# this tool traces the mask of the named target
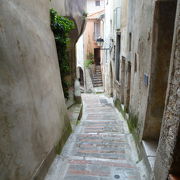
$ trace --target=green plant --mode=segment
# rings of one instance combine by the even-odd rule
[[[59,15],[54,9],[50,9],[50,16],[51,24],[51,28],[54,34],[56,45],[58,57],[60,69],[62,82],[63,89],[65,98],[68,98],[68,88],[69,88],[65,80],[65,76],[69,74],[70,72],[70,64],[68,60],[68,55],[67,46],[69,42],[70,44],[70,39],[68,38],[69,34],[75,27],[75,25],[73,21],[65,17]]]
[[[84,64],[85,68],[89,68],[90,65],[94,63],[94,61],[90,59],[88,59],[84,61]]]
[[[82,14],[85,19],[88,15],[88,13],[87,12],[83,12],[83,14]]]

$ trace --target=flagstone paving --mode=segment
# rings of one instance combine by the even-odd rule
[[[84,108],[83,113],[83,117],[81,121],[69,138],[67,142],[62,151],[61,155],[57,156],[50,169],[45,179],[46,180],[113,180],[117,179],[122,180],[140,180],[140,174],[133,157],[132,148],[128,139],[128,133],[127,126],[123,118],[118,113],[109,99],[102,95],[85,94],[82,95]]]

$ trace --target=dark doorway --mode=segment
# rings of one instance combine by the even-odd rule
[[[176,1],[164,1],[166,2],[160,1],[162,2],[156,2],[154,18],[153,37],[153,46],[151,68],[151,73],[150,90],[146,115],[144,131],[143,135],[143,139],[148,140],[154,140],[158,142],[160,133],[161,125],[165,103],[166,91],[167,87],[169,70],[171,53],[172,45],[174,30],[174,26],[176,10]]]
[[[126,72],[126,85],[125,92],[126,90],[125,94],[126,92],[125,98],[126,96],[125,101],[125,108],[126,112],[129,112],[129,108],[130,98],[130,92],[131,78],[131,62],[128,61],[127,63]]]
[[[124,104],[125,104],[125,99],[124,101],[125,94],[124,96],[125,92],[124,94],[125,86],[125,76],[126,72],[125,74],[125,68],[126,58],[124,57],[122,57],[121,62],[121,66],[120,64],[121,68],[120,80],[121,88],[121,103]]]
[[[120,57],[121,43],[121,35],[118,34],[117,36],[116,43],[116,80],[119,81],[120,79],[119,74],[120,76]]]
[[[83,71],[81,67],[79,67],[79,77],[80,85],[83,86],[84,86],[84,78]]]
[[[100,65],[100,58],[101,60],[100,55],[100,48],[95,48],[94,51],[94,55],[95,65],[98,66]]]
[[[113,80],[114,82],[113,77],[112,65],[110,63],[110,96],[113,97]]]

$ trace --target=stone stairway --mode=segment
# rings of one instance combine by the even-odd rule
[[[113,101],[103,95],[85,94],[82,95],[83,105],[83,116],[80,122],[71,135],[65,145],[60,155],[57,156],[50,168],[44,180],[117,180],[115,179],[124,180],[148,180],[144,171],[137,163],[138,157],[136,152],[135,145],[136,144],[132,145],[133,138],[130,134],[125,120],[117,111],[113,105]]]
[[[94,72],[92,79],[93,85],[93,87],[102,87],[103,85],[102,78],[101,67],[100,66],[96,66],[95,70],[95,74]]]

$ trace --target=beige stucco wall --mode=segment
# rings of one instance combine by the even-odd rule
[[[31,179],[47,156],[50,151],[57,145],[69,124],[66,114],[66,108],[62,89],[58,62],[54,38],[53,34],[50,28],[49,9],[51,8],[50,1],[38,0],[29,0],[25,1],[21,0],[2,0],[0,6],[0,93],[0,175],[0,179],[13,180],[27,180]],[[78,10],[82,10],[80,5]]]
[[[86,60],[89,53],[93,53],[94,55],[94,48],[99,48],[99,47],[94,39],[94,23],[97,21],[94,19],[88,19],[87,21],[86,28],[84,32],[84,56],[85,60]]]

